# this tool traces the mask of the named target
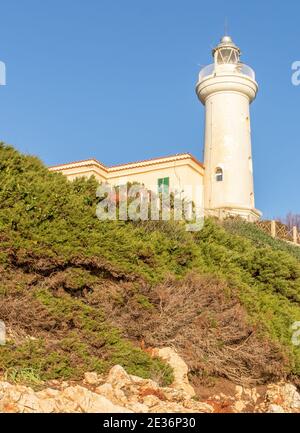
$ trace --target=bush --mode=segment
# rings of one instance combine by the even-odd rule
[[[8,325],[10,342],[0,349],[0,366],[3,371],[10,371],[14,377],[63,378],[79,378],[86,369],[104,372],[115,363],[122,363],[129,372],[146,377],[161,376],[167,384],[171,381],[172,373],[161,361],[153,359],[139,347],[147,335],[146,344],[172,344],[168,331],[175,335],[178,346],[182,348],[194,371],[201,371],[187,354],[187,347],[193,342],[200,363],[212,374],[223,375],[226,370],[234,381],[240,371],[252,381],[252,375],[261,375],[257,380],[264,380],[268,375],[263,367],[263,363],[282,361],[285,368],[276,370],[282,375],[300,375],[300,349],[291,344],[291,325],[300,319],[300,249],[272,239],[253,225],[237,221],[225,221],[224,226],[208,218],[201,232],[187,233],[183,224],[164,221],[150,222],[99,221],[95,216],[97,183],[95,179],[79,179],[71,183],[62,175],[49,172],[37,158],[22,155],[11,147],[0,144],[0,316]],[[221,331],[225,325],[233,330],[238,319],[244,345],[238,360],[226,355],[231,351]],[[216,313],[217,305],[212,302],[204,307],[200,301],[205,293],[205,286],[201,282],[204,275],[207,279],[208,293],[216,293],[220,308],[225,302],[234,302],[235,307],[229,308],[230,314],[219,317]],[[201,320],[203,307],[205,311],[206,334],[211,336],[220,335],[213,344],[209,339],[209,346],[201,345],[195,333],[189,334],[191,323]],[[167,327],[167,316],[160,314],[156,295],[162,287],[169,296],[168,309],[171,321]],[[255,339],[247,340],[248,329],[255,330]],[[153,325],[157,336],[151,340],[148,331]],[[197,283],[186,280],[192,271]],[[184,320],[187,315],[193,318],[191,322]],[[257,369],[247,368],[257,362]],[[274,358],[269,354],[274,349]]]

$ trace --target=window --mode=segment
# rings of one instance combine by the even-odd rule
[[[165,193],[165,194],[169,193],[169,177],[164,177],[166,178],[162,178],[158,179],[158,193]]]
[[[226,48],[227,47],[218,49],[217,54],[217,63],[220,64],[238,64],[239,58],[239,53],[236,49],[228,47]]]
[[[217,183],[218,182],[224,181],[223,180],[223,172],[222,168],[218,167],[216,170],[215,175]]]

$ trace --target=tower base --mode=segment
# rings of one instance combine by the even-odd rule
[[[229,205],[225,205],[220,207],[211,209],[205,209],[205,216],[209,216],[216,217],[220,219],[224,219],[230,217],[239,217],[249,222],[254,222],[259,220],[262,216],[262,212],[254,208],[250,209],[245,207],[239,206]]]

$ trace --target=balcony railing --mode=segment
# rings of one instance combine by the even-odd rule
[[[199,81],[200,81],[207,77],[216,73],[226,74],[227,73],[233,73],[245,75],[249,77],[254,80],[255,80],[255,73],[253,69],[247,65],[242,63],[240,63],[236,65],[233,64],[219,65],[216,70],[215,64],[211,64],[206,66],[200,71],[199,76]]]

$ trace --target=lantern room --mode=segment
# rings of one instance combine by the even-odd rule
[[[229,64],[238,65],[239,63],[241,52],[239,48],[233,42],[230,36],[224,36],[221,40],[219,44],[212,50],[212,54],[214,58],[216,67],[218,65],[224,65]]]

